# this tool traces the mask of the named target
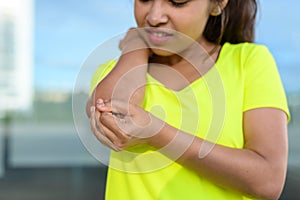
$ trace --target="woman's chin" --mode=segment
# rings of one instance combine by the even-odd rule
[[[155,48],[151,48],[152,51],[155,55],[167,57],[165,56],[171,56],[177,53],[175,52],[171,52],[166,50]]]

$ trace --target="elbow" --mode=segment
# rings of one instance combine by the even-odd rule
[[[284,180],[280,180],[279,181],[277,177],[275,181],[273,177],[272,179],[267,180],[260,184],[253,185],[251,194],[256,198],[261,199],[271,200],[275,200],[279,199],[283,190],[285,179]]]
[[[271,186],[263,187],[257,191],[256,190],[256,195],[254,196],[256,196],[260,199],[272,200],[276,200],[279,199],[283,189],[284,188],[280,185],[271,184],[269,184],[273,186]]]
[[[87,117],[90,118],[90,113],[91,115],[90,111],[91,112],[90,110],[92,105],[93,107],[92,100],[89,98],[86,104],[85,110],[86,112]]]
[[[278,160],[274,162],[269,162],[265,163],[264,167],[259,170],[254,179],[251,179],[251,183],[249,182],[248,181],[250,187],[248,188],[251,190],[248,190],[250,195],[258,199],[275,200],[279,199],[282,193],[284,186],[286,178],[287,167],[287,163],[286,161],[282,161],[278,162]]]

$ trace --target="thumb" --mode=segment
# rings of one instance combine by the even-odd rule
[[[96,102],[96,107],[99,111],[106,112],[110,112],[112,111],[111,104],[109,103],[104,103],[103,99],[98,99]]]

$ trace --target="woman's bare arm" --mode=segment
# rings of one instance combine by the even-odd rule
[[[186,148],[186,141],[192,141],[191,144],[177,162],[195,171],[200,175],[208,178],[218,184],[226,188],[231,188],[258,198],[267,199],[278,199],[282,191],[286,175],[288,151],[286,114],[281,110],[269,108],[262,108],[248,111],[244,113],[244,126],[245,148],[241,149],[231,148],[219,145],[214,145],[208,155],[202,158],[199,155],[199,151],[204,143],[203,139],[191,135],[180,131],[170,126],[166,125],[159,134],[152,138],[150,143],[157,148],[165,146],[171,142],[178,150]],[[167,155],[171,156],[175,153],[170,150],[163,152]],[[175,139],[175,134],[179,134],[180,136]]]
[[[89,117],[90,115],[90,107],[96,104],[96,99],[100,99],[109,100],[113,98],[139,105],[141,105],[143,101],[144,97],[144,88],[146,81],[146,76],[148,64],[148,59],[150,51],[143,40],[139,35],[136,29],[130,29],[125,37],[121,43],[122,54],[119,59],[116,65],[108,75],[97,85],[87,103],[86,104],[86,112]]]
[[[245,144],[243,149],[238,149],[211,143],[200,138],[179,130],[165,123],[138,107],[133,105],[128,108],[132,111],[127,115],[131,120],[119,121],[117,117],[109,114],[110,110],[119,113],[123,113],[126,108],[122,102],[114,102],[99,106],[98,104],[98,109],[106,113],[99,118],[103,125],[114,131],[114,136],[109,139],[118,146],[119,151],[131,145],[131,140],[136,137],[121,139],[126,135],[131,133],[125,133],[126,127],[132,132],[145,133],[139,137],[147,139],[146,143],[158,149],[167,156],[177,162],[214,182],[222,187],[239,191],[259,199],[278,199],[282,191],[285,180],[287,165],[288,150],[287,133],[287,115],[281,110],[273,108],[260,108],[247,111],[244,114],[243,128]],[[116,121],[122,123],[122,130],[116,125]],[[207,150],[207,146],[209,151],[204,155],[201,150]],[[148,137],[147,134],[154,132],[157,134]],[[133,128],[134,125],[131,121],[141,125]],[[142,118],[144,123],[140,123]],[[156,122],[161,121],[162,123]]]

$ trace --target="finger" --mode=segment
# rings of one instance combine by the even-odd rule
[[[100,142],[104,145],[116,151],[120,151],[120,149],[115,145],[107,138],[101,133],[97,127],[97,121],[100,119],[96,116],[95,107],[93,106],[92,105],[91,110],[90,125],[93,133]]]
[[[106,101],[105,103],[103,99],[97,99],[96,103],[96,107],[99,111],[104,112],[111,112],[112,110],[111,104],[110,101]]]
[[[102,134],[103,135],[111,141],[112,143],[117,144],[119,139],[118,138],[111,130],[104,126],[101,122],[101,116],[100,112],[96,112],[96,117],[97,121],[96,123],[96,127]]]
[[[126,121],[117,117],[112,114],[108,113],[103,113],[100,118],[101,123],[115,134],[118,139],[122,141],[126,142],[131,139],[131,137],[125,129],[124,127],[126,126],[125,122]]]
[[[102,106],[101,104],[102,110],[105,110],[104,107],[107,107],[107,110],[111,110],[111,114],[107,116],[109,116],[114,115],[110,118],[103,118],[103,123],[106,123],[106,125],[112,132],[117,133],[118,133],[119,137],[127,137],[121,139],[128,139],[128,137],[137,136],[139,135],[140,130],[144,128],[149,125],[151,125],[151,121],[149,115],[146,115],[147,119],[134,119],[132,115],[128,113],[129,108],[130,104],[124,102],[124,101],[117,100],[113,100],[103,104]],[[147,123],[143,122],[145,121],[150,121]],[[131,107],[132,109],[135,107]]]
[[[101,143],[109,147],[111,147],[112,146],[108,140],[106,140],[104,135],[102,135],[101,131],[99,131],[98,127],[97,129],[97,124],[98,118],[96,113],[95,110],[91,109],[91,116],[90,120],[91,128],[93,133]]]
[[[100,125],[100,129],[103,134],[107,138],[115,145],[120,149],[124,149],[125,145],[128,142],[126,141],[120,140],[110,129],[101,124]]]
[[[123,119],[124,119],[127,114],[128,116],[129,104],[124,102],[125,101],[116,100],[110,101],[112,100],[105,101],[101,99],[98,99],[96,102],[96,108],[101,112],[109,112],[111,113],[118,118]]]
[[[103,126],[100,121],[100,116],[101,116],[100,112],[96,111],[95,114],[95,118],[94,116],[95,122],[95,134],[97,134],[96,137],[100,139],[104,142],[115,150],[118,151],[121,149],[119,148],[115,145],[113,141],[117,141],[118,139],[111,131]]]

